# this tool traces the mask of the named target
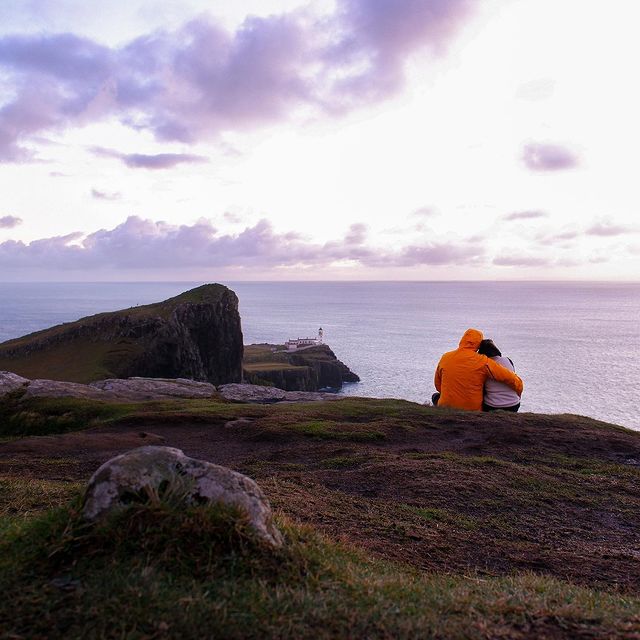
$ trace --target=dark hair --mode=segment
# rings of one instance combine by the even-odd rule
[[[502,356],[501,352],[491,339],[485,339],[481,341],[478,351],[479,354],[485,355],[491,358],[497,356]]]

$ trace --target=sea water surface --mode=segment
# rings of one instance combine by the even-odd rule
[[[327,345],[363,379],[361,383],[345,386],[344,394],[426,401],[433,391],[433,372],[441,354],[456,347],[461,334],[469,327],[480,328],[513,361],[525,384],[521,411],[581,414],[640,430],[640,284],[580,283],[447,282],[225,283],[239,295],[245,345],[258,342],[281,343],[290,338],[314,336],[322,325]],[[0,341],[99,312],[160,301],[202,283],[0,283]]]

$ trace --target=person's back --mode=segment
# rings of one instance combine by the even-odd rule
[[[484,355],[478,354],[477,351],[483,339],[482,333],[475,329],[468,329],[460,341],[458,349],[445,353],[441,358],[436,369],[434,380],[436,388],[440,394],[438,401],[438,406],[481,411],[483,406],[484,385],[487,379],[493,379],[506,384],[519,395],[523,388],[523,383],[516,374]]]
[[[505,384],[492,378],[487,378],[484,388],[483,411],[491,411],[499,409],[508,411],[517,412],[520,406],[520,396],[511,388]],[[495,362],[515,373],[515,368],[513,363],[510,358],[503,356],[501,352],[492,340],[486,339],[482,341],[478,351],[479,353],[485,355]]]

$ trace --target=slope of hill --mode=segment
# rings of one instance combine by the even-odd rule
[[[65,399],[22,399],[15,394],[3,400],[0,418],[5,433],[27,436],[0,444],[0,522],[10,534],[0,554],[1,587],[17,596],[0,604],[0,615],[11,616],[12,634],[36,637],[49,624],[49,637],[114,636],[199,637],[218,634],[224,637],[293,637],[635,638],[640,631],[640,433],[577,416],[505,415],[445,411],[401,401],[351,398],[315,404],[246,405],[215,400],[190,400],[121,404]],[[270,498],[289,541],[282,557],[268,556],[216,529],[231,546],[206,557],[193,527],[215,517],[206,513],[138,512],[107,531],[88,532],[78,528],[74,508],[65,506],[100,463],[125,450],[148,443],[176,446],[191,456],[232,467],[256,479]],[[79,431],[35,437],[29,435],[70,429]],[[42,515],[43,509],[62,504],[62,511]]]

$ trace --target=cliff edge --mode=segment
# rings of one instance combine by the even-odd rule
[[[161,302],[113,312],[103,313],[60,325],[0,344],[0,370],[7,370],[32,379],[41,378],[83,383],[110,378],[144,377],[157,378],[186,378],[220,384],[240,382],[242,375],[243,343],[237,295],[221,284],[207,284]]]
[[[321,344],[292,351],[288,351],[282,346],[267,344],[246,345],[243,366],[245,381],[252,384],[264,384],[288,391],[317,391],[321,389],[341,389],[344,383],[357,382],[361,379],[338,359],[328,345]]]

